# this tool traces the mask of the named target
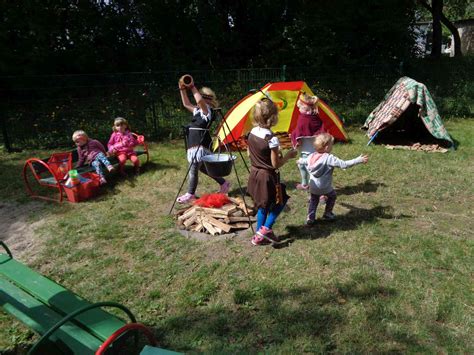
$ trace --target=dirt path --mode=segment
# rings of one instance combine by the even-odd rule
[[[42,240],[35,231],[39,227],[46,222],[44,218],[32,220],[34,216],[41,214],[42,206],[41,202],[31,202],[24,204],[19,204],[8,202],[0,202],[0,240],[4,241],[9,248],[16,259],[23,261],[31,260],[40,251],[42,244]]]

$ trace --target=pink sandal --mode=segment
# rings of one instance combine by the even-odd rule
[[[188,193],[185,194],[177,198],[177,202],[181,204],[189,203],[194,200],[196,199],[195,195]]]
[[[275,242],[279,242],[279,238],[275,236],[272,230],[264,226],[262,226],[256,233],[253,237],[251,241],[252,244],[257,246],[260,245],[266,245]]]

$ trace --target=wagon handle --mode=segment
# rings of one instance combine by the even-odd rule
[[[3,241],[0,241],[0,244],[5,250],[11,259],[13,259],[13,256],[10,250],[7,246]]]

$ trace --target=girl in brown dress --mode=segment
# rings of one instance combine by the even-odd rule
[[[253,110],[253,122],[255,127],[251,131],[248,138],[248,150],[251,162],[251,169],[248,184],[248,192],[255,202],[255,206],[258,210],[257,215],[257,232],[253,237],[251,242],[255,245],[262,245],[270,243],[271,240],[278,241],[272,230],[272,227],[285,205],[289,197],[286,193],[285,186],[281,183],[282,191],[282,201],[277,201],[278,169],[286,163],[289,159],[293,158],[297,155],[297,151],[292,149],[283,157],[280,151],[280,146],[278,138],[274,135],[270,128],[276,124],[278,119],[278,111],[276,106],[269,98],[264,98],[256,104]]]

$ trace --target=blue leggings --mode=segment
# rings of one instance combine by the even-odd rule
[[[258,209],[257,216],[257,224],[256,228],[257,232],[262,226],[268,227],[267,228],[271,229],[277,218],[284,208],[286,204],[287,200],[283,204],[279,205],[275,205],[272,209],[260,208]]]
[[[100,154],[97,154],[93,161],[92,160],[91,164],[94,168],[96,172],[100,177],[104,177],[104,173],[102,169],[103,169],[101,163],[105,166],[107,167],[111,165],[110,161],[107,158],[103,153],[98,153]]]

